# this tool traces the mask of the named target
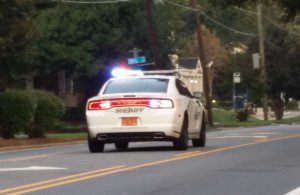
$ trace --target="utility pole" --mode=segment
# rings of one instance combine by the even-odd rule
[[[160,67],[160,62],[157,47],[157,39],[156,34],[154,30],[153,24],[152,13],[152,0],[146,0],[145,4],[147,15],[148,26],[148,30],[150,35],[152,50],[152,52],[156,67]]]
[[[206,58],[204,53],[204,49],[202,37],[201,26],[199,16],[200,16],[198,11],[197,13],[196,11],[194,12],[196,23],[196,29],[198,46],[199,54],[198,53],[200,60],[201,64],[203,73],[203,85],[204,93],[206,100],[206,105],[205,105],[208,115],[208,120],[210,125],[212,126],[213,124],[212,106],[211,103],[210,90],[208,78],[208,74],[207,63]],[[196,0],[191,0],[191,2],[192,8],[196,10],[197,8],[196,4]]]
[[[264,43],[263,27],[262,20],[262,7],[261,0],[259,0],[257,6],[257,18],[258,30],[259,46],[260,62],[261,68],[260,66],[261,71],[260,80],[265,89],[267,88],[267,77],[265,60]],[[267,121],[268,119],[268,102],[267,104],[268,97],[266,93],[266,91],[263,98],[263,106],[264,120]]]

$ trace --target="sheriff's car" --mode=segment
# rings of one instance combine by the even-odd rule
[[[206,137],[205,123],[206,124],[204,107],[198,97],[193,97],[184,83],[175,76],[159,76],[134,76],[109,79],[103,86],[98,95],[88,100],[86,108],[86,115],[88,127],[88,144],[90,152],[103,152],[105,143],[114,143],[116,148],[119,150],[127,149],[129,142],[144,141],[171,141],[176,149],[183,150],[187,150],[189,138],[192,142],[194,147],[205,147]]]

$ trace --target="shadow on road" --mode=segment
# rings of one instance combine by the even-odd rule
[[[212,145],[204,147],[205,148],[194,147],[190,145],[186,151],[182,150],[178,150],[176,149],[172,146],[146,146],[138,145],[140,146],[135,145],[133,146],[129,146],[129,148],[124,150],[117,150],[114,146],[114,144],[107,144],[107,145],[104,150],[104,152],[102,152],[102,154],[107,154],[122,153],[140,153],[149,152],[147,153],[156,152],[192,152],[197,150],[198,151],[207,151],[219,148],[219,146],[212,146]],[[91,153],[87,150],[89,149],[87,147],[86,150],[71,152],[74,154],[89,154]],[[101,154],[101,153],[98,153],[96,154]]]
[[[130,146],[128,149],[124,150],[118,150],[114,149],[109,151],[104,151],[107,152],[150,152],[167,151],[175,151],[177,150],[173,148],[175,147],[169,146],[148,146],[144,147],[134,147],[130,148]]]

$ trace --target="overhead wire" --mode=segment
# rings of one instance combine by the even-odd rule
[[[253,15],[257,15],[257,13],[255,12],[250,11],[245,9],[234,6],[232,7],[239,10],[240,10]]]
[[[221,23],[213,18],[209,16],[203,12],[193,8],[176,3],[173,2],[168,0],[163,0],[164,2],[177,6],[190,10],[195,12],[199,12],[202,15],[211,21],[226,29],[234,32],[238,34],[245,35],[243,36],[257,37],[257,35],[243,32],[232,28],[225,25]],[[85,1],[67,0],[61,0],[62,3],[89,4],[108,4],[117,3],[128,2],[132,0],[114,0],[96,1]],[[267,43],[275,47],[280,49],[280,48],[269,41],[265,40],[263,40]],[[243,10],[246,11],[248,10]]]
[[[300,37],[300,35],[289,30],[276,23],[270,19],[264,16],[262,17],[272,24],[285,31],[293,35]]]
[[[262,17],[270,23],[287,32],[296,36],[300,37],[300,35],[287,29],[280,25],[275,22],[269,18],[265,16],[262,15]],[[249,14],[256,15],[258,14],[255,12],[250,11],[245,9],[236,7],[234,5],[234,8],[247,13]]]
[[[265,42],[270,45],[276,48],[276,49],[280,49],[278,50],[282,49],[282,48],[269,41],[265,39],[263,39],[264,41]]]
[[[243,35],[257,38],[257,35],[255,34],[246,33],[241,31],[239,31],[230,27],[227,26],[212,18],[203,12],[193,8],[176,3],[173,2],[168,0],[162,0],[165,2],[176,6],[190,10],[196,12],[198,12],[207,18],[220,26],[222,26],[222,27],[239,34]],[[265,42],[270,45],[276,48],[277,49],[282,49],[273,43],[265,39],[264,40]]]
[[[168,0],[163,0],[164,2],[180,7],[196,12],[198,12],[205,17],[211,21],[226,29],[227,29],[236,33],[239,34],[247,36],[255,37],[256,35],[240,31],[227,26],[221,23],[213,18],[209,16],[203,12],[193,8],[186,6],[176,3],[173,2]]]

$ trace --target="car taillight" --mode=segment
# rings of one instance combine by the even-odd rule
[[[152,99],[151,101],[150,99],[149,106],[151,108],[173,108],[173,104],[172,100],[164,99]]]
[[[111,108],[111,105],[109,100],[103,101],[99,100],[101,101],[90,101],[88,105],[88,109],[91,110],[106,110]]]
[[[136,106],[140,107],[159,108],[173,108],[174,106],[173,101],[168,99],[160,99],[142,98],[133,98],[129,99],[116,99],[104,100],[90,101],[88,105],[88,109],[91,110],[107,110],[111,108],[120,107],[129,107]]]

